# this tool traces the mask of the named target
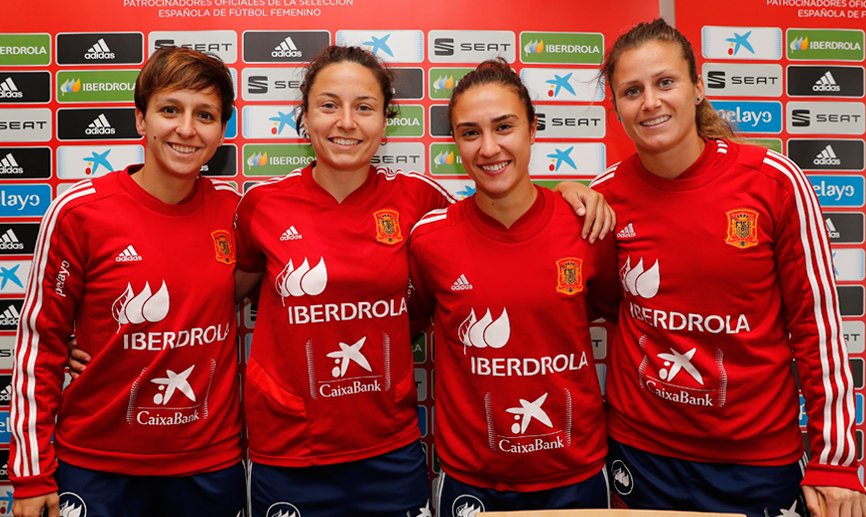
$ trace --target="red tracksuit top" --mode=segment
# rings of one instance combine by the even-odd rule
[[[134,475],[190,475],[227,467],[241,460],[235,304],[233,300],[234,245],[232,219],[239,195],[232,187],[200,178],[192,198],[179,205],[166,205],[146,192],[130,178],[137,166],[76,184],[53,201],[42,222],[19,325],[13,381],[10,475],[17,497],[31,497],[57,490],[53,477],[57,457],[70,464],[88,469]],[[70,336],[74,331],[80,348],[93,356],[88,368],[66,390],[61,392]]]
[[[435,444],[445,473],[465,483],[499,490],[538,491],[580,482],[601,472],[607,448],[605,418],[589,333],[589,312],[614,315],[618,296],[615,267],[615,248],[611,237],[591,245],[580,237],[581,222],[560,195],[540,187],[534,206],[508,229],[482,212],[472,198],[430,213],[413,230],[410,247],[410,269],[414,290],[411,296],[412,317],[435,316]]]
[[[239,204],[236,222],[238,238],[238,269],[245,271],[265,271],[247,370],[244,398],[251,458],[256,462],[278,466],[299,467],[356,461],[389,452],[420,438],[407,309],[408,269],[407,246],[410,228],[428,211],[451,203],[448,194],[430,179],[420,175],[371,167],[366,182],[340,203],[313,180],[311,166],[249,189]]]
[[[698,161],[674,181],[646,172],[635,155],[610,168],[592,183],[617,211],[617,244],[619,272],[624,298],[610,351],[607,391],[611,437],[623,443],[656,454],[696,461],[768,465],[790,464],[802,457],[803,443],[798,424],[798,393],[792,368],[793,359],[805,399],[811,455],[803,484],[839,486],[863,491],[856,474],[856,450],[853,437],[854,407],[846,347],[842,337],[831,255],[819,206],[808,178],[788,158],[760,147],[710,140]]]

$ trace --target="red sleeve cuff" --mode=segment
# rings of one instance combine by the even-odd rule
[[[805,476],[800,486],[830,486],[844,488],[864,493],[866,492],[858,476],[858,467],[856,464],[848,467],[819,464],[810,462],[807,466]]]
[[[54,476],[54,467],[50,471],[36,476],[18,477],[10,474],[10,480],[13,486],[13,497],[19,499],[39,496],[57,492],[58,488]]]

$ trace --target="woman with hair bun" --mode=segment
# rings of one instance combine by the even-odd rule
[[[526,88],[504,60],[485,61],[459,81],[450,101],[450,123],[464,169],[475,182],[477,194],[454,205],[428,213],[412,230],[409,254],[413,291],[409,300],[416,328],[435,315],[435,444],[442,468],[438,481],[437,514],[444,517],[473,515],[478,511],[525,509],[607,508],[609,495],[605,472],[606,432],[604,411],[589,333],[589,321],[600,315],[615,316],[617,296],[614,248],[610,238],[591,244],[580,238],[581,222],[561,196],[530,182],[529,163],[538,119]]]

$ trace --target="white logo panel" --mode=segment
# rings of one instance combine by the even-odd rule
[[[597,70],[581,68],[525,68],[520,71],[520,76],[530,93],[533,100],[540,101],[581,101],[592,102],[604,100],[604,84]]]
[[[705,58],[714,59],[753,60],[778,60],[782,58],[783,42],[781,29],[772,27],[703,26],[702,31],[702,54]]]

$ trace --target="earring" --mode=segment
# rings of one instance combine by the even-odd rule
[[[700,104],[701,100],[702,100],[701,97],[696,97],[695,99],[695,103],[698,104]]]

